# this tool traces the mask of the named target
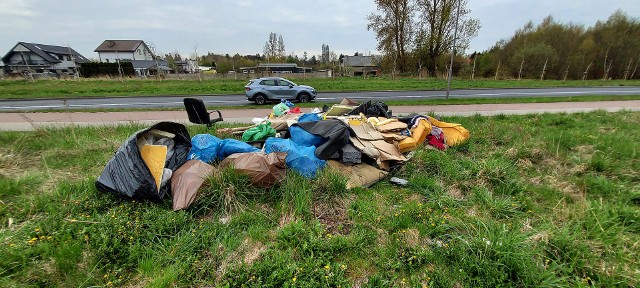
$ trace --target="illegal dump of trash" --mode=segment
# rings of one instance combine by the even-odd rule
[[[470,133],[461,124],[447,123],[428,115],[412,114],[401,117],[393,116],[386,103],[368,101],[361,104],[345,98],[341,103],[329,107],[315,108],[307,114],[287,101],[275,105],[270,116],[253,119],[253,126],[218,129],[216,135],[230,135],[226,140],[210,134],[199,134],[191,137],[183,124],[169,122],[161,122],[133,134],[121,145],[96,181],[96,186],[99,190],[134,199],[161,201],[168,195],[172,198],[174,211],[186,209],[198,199],[200,190],[222,169],[230,169],[249,178],[251,185],[259,189],[268,189],[281,183],[289,173],[297,173],[308,179],[314,179],[322,169],[332,169],[346,178],[346,188],[368,187],[385,178],[397,185],[407,185],[407,181],[393,176],[394,169],[411,160],[414,151],[421,147],[442,150],[462,143],[470,137]]]

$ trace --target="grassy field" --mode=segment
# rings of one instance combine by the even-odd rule
[[[242,94],[247,80],[222,79],[197,81],[185,80],[150,80],[128,79],[123,81],[110,80],[79,79],[81,80],[40,80],[33,82],[26,80],[0,80],[0,99],[62,98],[67,97],[110,96],[142,96],[167,95]],[[333,79],[321,78],[312,78],[295,82],[312,86],[321,92],[375,91],[380,90],[446,90],[446,80],[434,79],[402,78],[394,80],[383,77],[363,79],[354,77]],[[598,80],[581,81],[531,80],[500,80],[496,81],[487,79],[467,80],[454,79],[451,86],[455,89],[491,88],[528,88],[561,87],[606,86],[640,86],[640,80],[623,81],[619,80],[606,81]]]
[[[449,117],[445,121],[462,123],[473,134],[467,144],[442,152],[421,148],[407,164],[392,174],[410,181],[406,188],[392,185],[386,179],[367,189],[345,190],[343,177],[326,169],[316,180],[306,180],[290,172],[285,182],[269,191],[250,188],[247,179],[225,169],[210,179],[205,195],[188,211],[172,212],[170,198],[162,203],[128,201],[95,190],[94,181],[119,145],[141,126],[124,126],[101,128],[74,128],[0,133],[0,287],[50,286],[207,287],[211,286],[288,287],[496,287],[500,286],[573,287],[637,287],[640,283],[640,128],[640,112],[596,113],[482,117]],[[204,132],[203,128],[190,126],[191,135]]]

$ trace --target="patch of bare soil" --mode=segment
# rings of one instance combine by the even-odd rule
[[[28,174],[31,170],[36,169],[40,166],[42,160],[40,156],[32,157],[24,157],[20,153],[10,150],[11,149],[0,148],[0,176],[16,179],[20,178]]]
[[[338,235],[348,235],[353,224],[353,223],[348,217],[348,206],[351,201],[348,199],[337,199],[333,201],[314,201],[312,211],[313,216],[318,219],[328,233]]]
[[[256,242],[246,237],[237,249],[229,253],[222,261],[216,272],[217,276],[217,283],[223,275],[227,272],[228,268],[239,263],[243,263],[247,265],[251,265],[255,260],[259,259],[261,254],[267,248],[264,244],[260,242]]]
[[[452,185],[447,188],[447,194],[451,196],[453,198],[457,200],[462,200],[466,197],[465,196],[463,192],[458,186],[459,185]]]

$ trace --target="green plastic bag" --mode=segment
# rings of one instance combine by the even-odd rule
[[[288,112],[289,111],[289,107],[284,103],[279,103],[273,107],[273,114],[277,117],[282,115]]]
[[[276,130],[271,127],[271,123],[267,121],[265,124],[261,124],[251,128],[245,131],[242,136],[242,139],[244,142],[261,140],[266,138],[276,136]]]

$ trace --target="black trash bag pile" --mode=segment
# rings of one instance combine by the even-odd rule
[[[165,168],[174,171],[184,164],[187,160],[187,156],[191,148],[191,141],[190,136],[184,125],[178,123],[168,122],[160,122],[148,128],[138,131],[131,136],[122,144],[108,163],[102,173],[97,180],[95,184],[98,190],[136,199],[146,199],[154,201],[161,201],[170,190],[170,185],[164,185],[158,189],[155,179],[150,170],[143,160],[138,143],[140,136],[153,130],[157,130],[167,132],[175,135],[173,139],[173,152],[168,154],[165,164]]]

